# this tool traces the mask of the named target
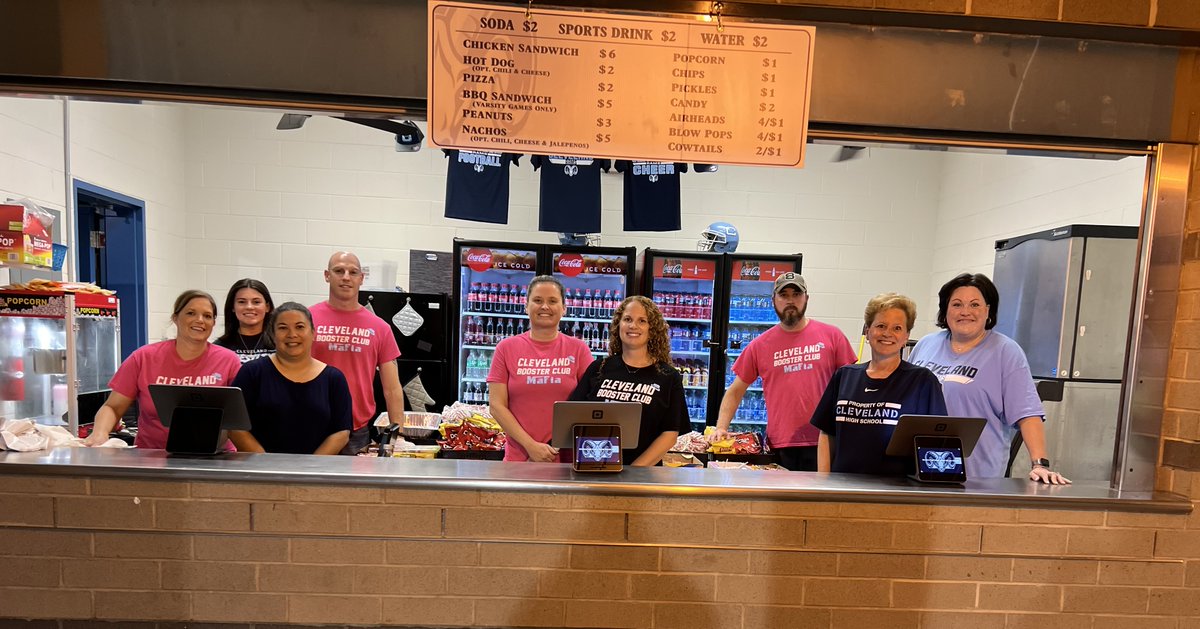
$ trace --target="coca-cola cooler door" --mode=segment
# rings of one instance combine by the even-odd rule
[[[681,372],[685,388],[685,397],[694,429],[701,431],[707,423],[710,373],[712,368],[712,340],[714,336],[714,304],[717,293],[718,272],[722,265],[720,256],[657,251],[646,255],[649,297],[657,304],[669,326],[672,360]]]
[[[564,285],[565,314],[560,324],[561,331],[584,341],[595,356],[606,356],[611,320],[616,308],[629,292],[628,282],[631,251],[615,249],[589,249],[582,248],[551,251],[551,274]]]
[[[801,267],[801,256],[756,256],[745,254],[730,257],[729,263],[728,288],[723,305],[727,312],[725,354],[722,367],[725,388],[732,383],[734,376],[732,367],[747,344],[778,322],[773,303],[774,280],[784,273],[792,271],[799,272]],[[733,418],[731,429],[742,432],[747,431],[765,432],[767,413],[761,377],[751,384]]]
[[[488,404],[486,379],[496,344],[504,338],[528,330],[528,317],[524,310],[528,283],[535,276],[538,265],[538,246],[517,244],[481,246],[473,243],[457,243],[460,249],[458,291],[460,307],[456,333],[459,341],[456,359],[459,401],[475,404]]]

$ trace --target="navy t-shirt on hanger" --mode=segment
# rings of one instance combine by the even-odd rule
[[[675,231],[681,228],[680,212],[681,208],[680,181],[679,175],[688,171],[687,163],[655,162],[621,160],[616,162],[616,170],[624,174],[624,231]]]
[[[445,217],[482,222],[504,224],[508,221],[509,183],[509,164],[519,165],[520,154],[444,149],[443,153],[449,158],[447,170],[447,188],[445,204]]]
[[[600,171],[609,172],[611,165],[611,160],[579,157],[534,155],[529,159],[535,170],[541,169],[539,224],[539,231],[578,233],[597,233],[601,231],[601,192]]]

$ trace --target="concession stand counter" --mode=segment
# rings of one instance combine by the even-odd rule
[[[1036,485],[1022,479],[969,480],[963,487],[924,487],[900,480],[829,474],[654,468],[587,477],[555,464],[231,454],[197,459],[136,450],[70,449],[0,455],[0,619],[131,621],[145,629],[164,623],[213,623],[231,629],[251,626],[607,626],[667,628],[852,627],[1183,626],[1200,612],[1200,475],[1196,462],[1167,456],[1172,444],[1195,445],[1195,381],[1167,369],[1170,355],[1191,348],[1175,331],[1194,324],[1195,277],[1195,249],[1183,246],[1194,182],[1195,109],[1200,88],[1196,51],[1177,44],[1189,31],[1111,25],[1113,16],[1070,2],[1084,17],[1038,20],[1017,12],[995,19],[961,10],[926,15],[916,1],[881,10],[759,3],[674,4],[660,10],[700,21],[819,23],[808,130],[814,139],[853,148],[883,142],[1006,151],[1149,156],[1113,479],[1062,486]],[[14,93],[130,100],[171,100],[427,119],[429,3],[318,0],[265,11],[260,3],[215,0],[204,3],[105,2],[72,9],[54,2],[23,8],[43,34],[17,54],[0,56],[0,85]],[[533,33],[541,6],[522,3],[511,33]],[[565,2],[555,7],[621,12],[616,2]],[[453,358],[461,386],[471,352]],[[816,267],[822,252],[806,249],[806,265]],[[81,22],[104,36],[77,37]]]

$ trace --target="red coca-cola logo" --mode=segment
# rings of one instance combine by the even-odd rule
[[[580,274],[583,270],[583,259],[580,254],[571,253],[561,254],[558,260],[558,271],[569,277],[574,277]]]
[[[492,268],[492,252],[487,249],[472,248],[467,251],[466,256],[466,264],[473,270],[479,272],[483,272]]]
[[[682,263],[669,264],[671,265],[664,264],[662,271],[664,277],[670,277],[668,276],[679,277],[682,273]]]

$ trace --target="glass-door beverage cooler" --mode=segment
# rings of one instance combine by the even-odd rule
[[[597,357],[607,352],[608,326],[616,306],[629,292],[633,275],[635,249],[476,241],[454,239],[455,257],[458,261],[458,279],[454,287],[454,370],[458,377],[458,401],[482,405],[488,403],[487,380],[495,347],[502,339],[527,331],[530,323],[525,310],[528,283],[537,275],[553,275],[564,284],[566,312],[561,323],[562,331],[585,341]]]
[[[727,260],[723,291],[726,328],[725,350],[716,367],[720,375],[716,381],[724,383],[721,392],[734,381],[733,364],[749,342],[779,322],[773,303],[774,280],[780,275],[789,271],[802,272],[802,254],[784,255],[726,254]],[[731,429],[740,432],[753,431],[764,432],[768,411],[763,394],[762,381],[760,377],[750,385],[731,423]],[[710,411],[711,423],[715,424],[719,407],[719,398]]]
[[[654,301],[669,326],[672,361],[682,374],[688,412],[694,430],[702,431],[710,414],[710,404],[715,396],[718,405],[720,393],[711,391],[714,351],[723,332],[723,313],[713,305],[721,302],[721,274],[724,267],[723,254],[646,249],[644,263],[644,293]]]

